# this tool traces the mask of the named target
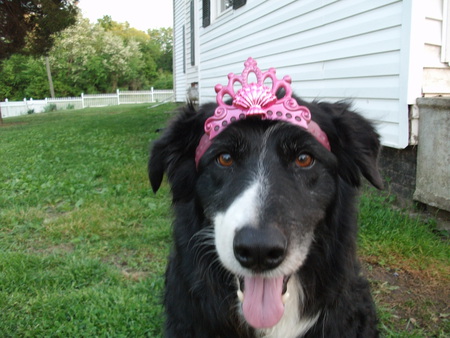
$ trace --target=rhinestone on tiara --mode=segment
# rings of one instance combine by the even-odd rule
[[[217,107],[213,116],[207,119],[204,126],[205,134],[201,139],[197,148],[195,161],[197,165],[200,159],[211,144],[211,140],[232,123],[238,120],[246,118],[250,116],[257,116],[263,119],[287,121],[309,131],[324,147],[330,150],[330,146],[326,135],[315,122],[311,120],[311,113],[307,107],[298,105],[297,101],[292,97],[291,80],[290,76],[286,75],[280,81],[276,76],[276,71],[273,67],[263,73],[257,66],[257,62],[250,56],[244,64],[245,68],[240,76],[229,72],[227,87],[220,84],[215,85]],[[252,72],[256,77],[256,83],[248,83],[249,76]],[[278,99],[276,95],[280,89],[284,89],[284,96]],[[237,81],[241,84],[241,87],[236,93],[234,89]],[[224,101],[225,97],[230,97],[233,101],[229,104]],[[270,88],[264,84],[268,78],[272,84]]]

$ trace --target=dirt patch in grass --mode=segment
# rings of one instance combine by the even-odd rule
[[[381,320],[385,326],[394,331],[415,334],[428,337],[442,337],[450,334],[450,310],[449,306],[450,298],[449,275],[437,275],[428,271],[408,271],[407,269],[393,268],[379,265],[370,258],[363,258],[362,262],[364,273],[369,280],[374,298],[381,311]]]
[[[26,122],[2,122],[4,123],[0,123],[0,128],[4,127],[4,128],[13,126],[20,125],[29,124]]]

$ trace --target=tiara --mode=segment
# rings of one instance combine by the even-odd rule
[[[250,56],[244,64],[245,67],[241,75],[236,75],[232,73],[228,73],[228,86],[223,86],[217,83],[215,90],[217,94],[216,99],[218,105],[213,116],[209,117],[205,122],[204,127],[205,133],[201,139],[197,148],[195,160],[197,166],[200,159],[211,144],[211,140],[232,123],[238,120],[252,116],[256,116],[262,119],[287,121],[300,127],[310,132],[326,149],[331,150],[327,136],[320,128],[317,123],[311,120],[311,113],[307,107],[298,105],[297,101],[292,97],[291,80],[290,76],[286,75],[280,81],[276,76],[276,71],[273,67],[263,73],[257,66],[257,62]],[[256,83],[248,83],[249,76],[252,72],[256,77]],[[278,98],[276,94],[280,89],[284,89],[284,97]],[[235,92],[235,86],[236,82],[240,82],[241,88]],[[271,88],[265,85],[267,78],[269,83],[271,82]],[[225,102],[228,96],[232,99],[231,103]]]

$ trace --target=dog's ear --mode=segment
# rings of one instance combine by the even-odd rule
[[[182,108],[179,114],[169,125],[164,131],[163,136],[158,140],[154,142],[151,153],[148,165],[148,172],[151,185],[154,192],[158,191],[165,173],[167,174],[172,191],[174,202],[182,200],[190,199],[192,196],[197,176],[197,172],[195,166],[195,152],[200,139],[204,132],[203,127],[206,116],[205,112],[197,112],[192,104],[188,104],[187,106]]]
[[[349,103],[344,102],[336,103],[319,103],[320,107],[333,117],[332,122],[334,131],[330,132],[329,139],[330,137],[331,151],[338,157],[338,171],[340,176],[346,181],[354,186],[360,186],[360,173],[373,185],[379,189],[383,189],[383,181],[380,175],[378,167],[378,158],[380,150],[380,145],[379,136],[370,122],[355,112],[351,111]]]

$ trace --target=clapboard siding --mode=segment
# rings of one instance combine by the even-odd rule
[[[251,26],[259,24],[260,26],[258,30],[250,35],[242,36],[244,33],[234,34],[226,41],[237,47],[250,48],[261,44],[261,41],[269,43],[283,39],[295,37],[299,39],[300,45],[290,46],[297,48],[321,44],[348,38],[352,36],[360,35],[388,27],[399,25],[400,13],[401,8],[397,3],[397,6],[383,6],[376,11],[372,10],[356,16],[346,12],[342,13],[332,11],[331,17],[331,21],[324,22],[318,19],[314,13],[308,13],[304,15],[293,15],[294,10],[289,7],[280,9],[280,11],[287,11],[290,15],[282,16],[283,20],[272,25],[265,16],[258,18],[242,15],[235,18],[242,22],[239,29],[243,31],[253,31]],[[203,47],[202,52],[207,53],[214,49],[223,49],[223,40],[219,38],[222,33],[220,30],[213,30],[207,40],[202,38]],[[225,29],[236,29],[232,24],[230,19],[223,25]],[[338,6],[335,4],[330,4],[330,6]],[[366,8],[368,3],[364,3]]]
[[[180,102],[186,101],[187,95],[187,91],[192,82],[198,82],[198,63],[197,56],[194,65],[191,64],[191,52],[190,54],[191,45],[195,43],[191,36],[190,4],[191,0],[184,0],[182,1],[174,1],[174,82],[175,100]],[[198,20],[195,20],[195,24],[198,24]]]
[[[279,77],[290,75],[293,80],[293,90],[306,100],[336,100],[350,99],[361,114],[374,121],[382,137],[383,145],[402,148],[408,146],[409,120],[408,105],[412,105],[421,94],[428,95],[450,92],[450,69],[447,63],[440,62],[443,36],[443,5],[450,0],[413,1],[409,0],[346,0],[288,0],[270,1],[248,0],[244,6],[236,10],[231,10],[212,20],[208,27],[202,28],[202,0],[196,0],[197,26],[198,31],[196,65],[190,66],[190,0],[174,0],[175,24],[174,68],[176,100],[184,100],[190,83],[199,81],[200,102],[215,101],[214,87],[217,83],[226,84],[228,72],[240,73],[243,68],[243,62],[250,56],[256,59],[262,71],[275,66]],[[180,35],[183,25],[185,29],[185,64],[183,64],[183,53]]]
[[[443,0],[430,0],[424,8],[425,12],[425,19],[424,28],[425,32],[424,37],[424,66],[422,82],[422,91],[425,96],[432,96],[445,94],[450,95],[450,68],[448,63],[441,62],[443,43],[443,33],[446,28],[443,24],[444,14],[443,10],[444,8]]]
[[[196,62],[193,66],[191,60],[191,50],[193,44],[195,44],[195,39],[193,39],[190,33],[191,29],[191,22],[190,18],[191,14],[190,3],[191,5],[191,0],[185,0],[186,3],[185,8],[185,14],[186,30],[188,34],[186,34],[186,84],[185,93],[188,88],[192,82],[198,82],[198,72],[197,59]],[[198,20],[195,22],[198,23]]]
[[[404,19],[403,12],[403,2],[390,0],[382,1],[264,1],[248,0],[246,5],[238,10],[227,13],[200,32],[201,48],[200,95],[201,102],[214,101],[215,97],[214,87],[217,83],[226,84],[228,72],[240,73],[243,68],[243,62],[250,56],[256,59],[260,68],[266,70],[270,67],[275,67],[279,77],[290,75],[293,80],[293,90],[303,98],[309,100],[332,100],[352,99],[355,108],[362,114],[375,122],[382,136],[384,144],[396,147],[405,147],[408,142],[408,124],[402,114],[407,116],[407,105],[400,106],[401,69],[402,23]]]
[[[174,15],[174,42],[173,65],[174,89],[175,100],[179,102],[185,101],[186,95],[186,76],[184,70],[183,40],[186,38],[183,35],[183,26],[185,26],[185,5],[184,1],[173,1]]]

